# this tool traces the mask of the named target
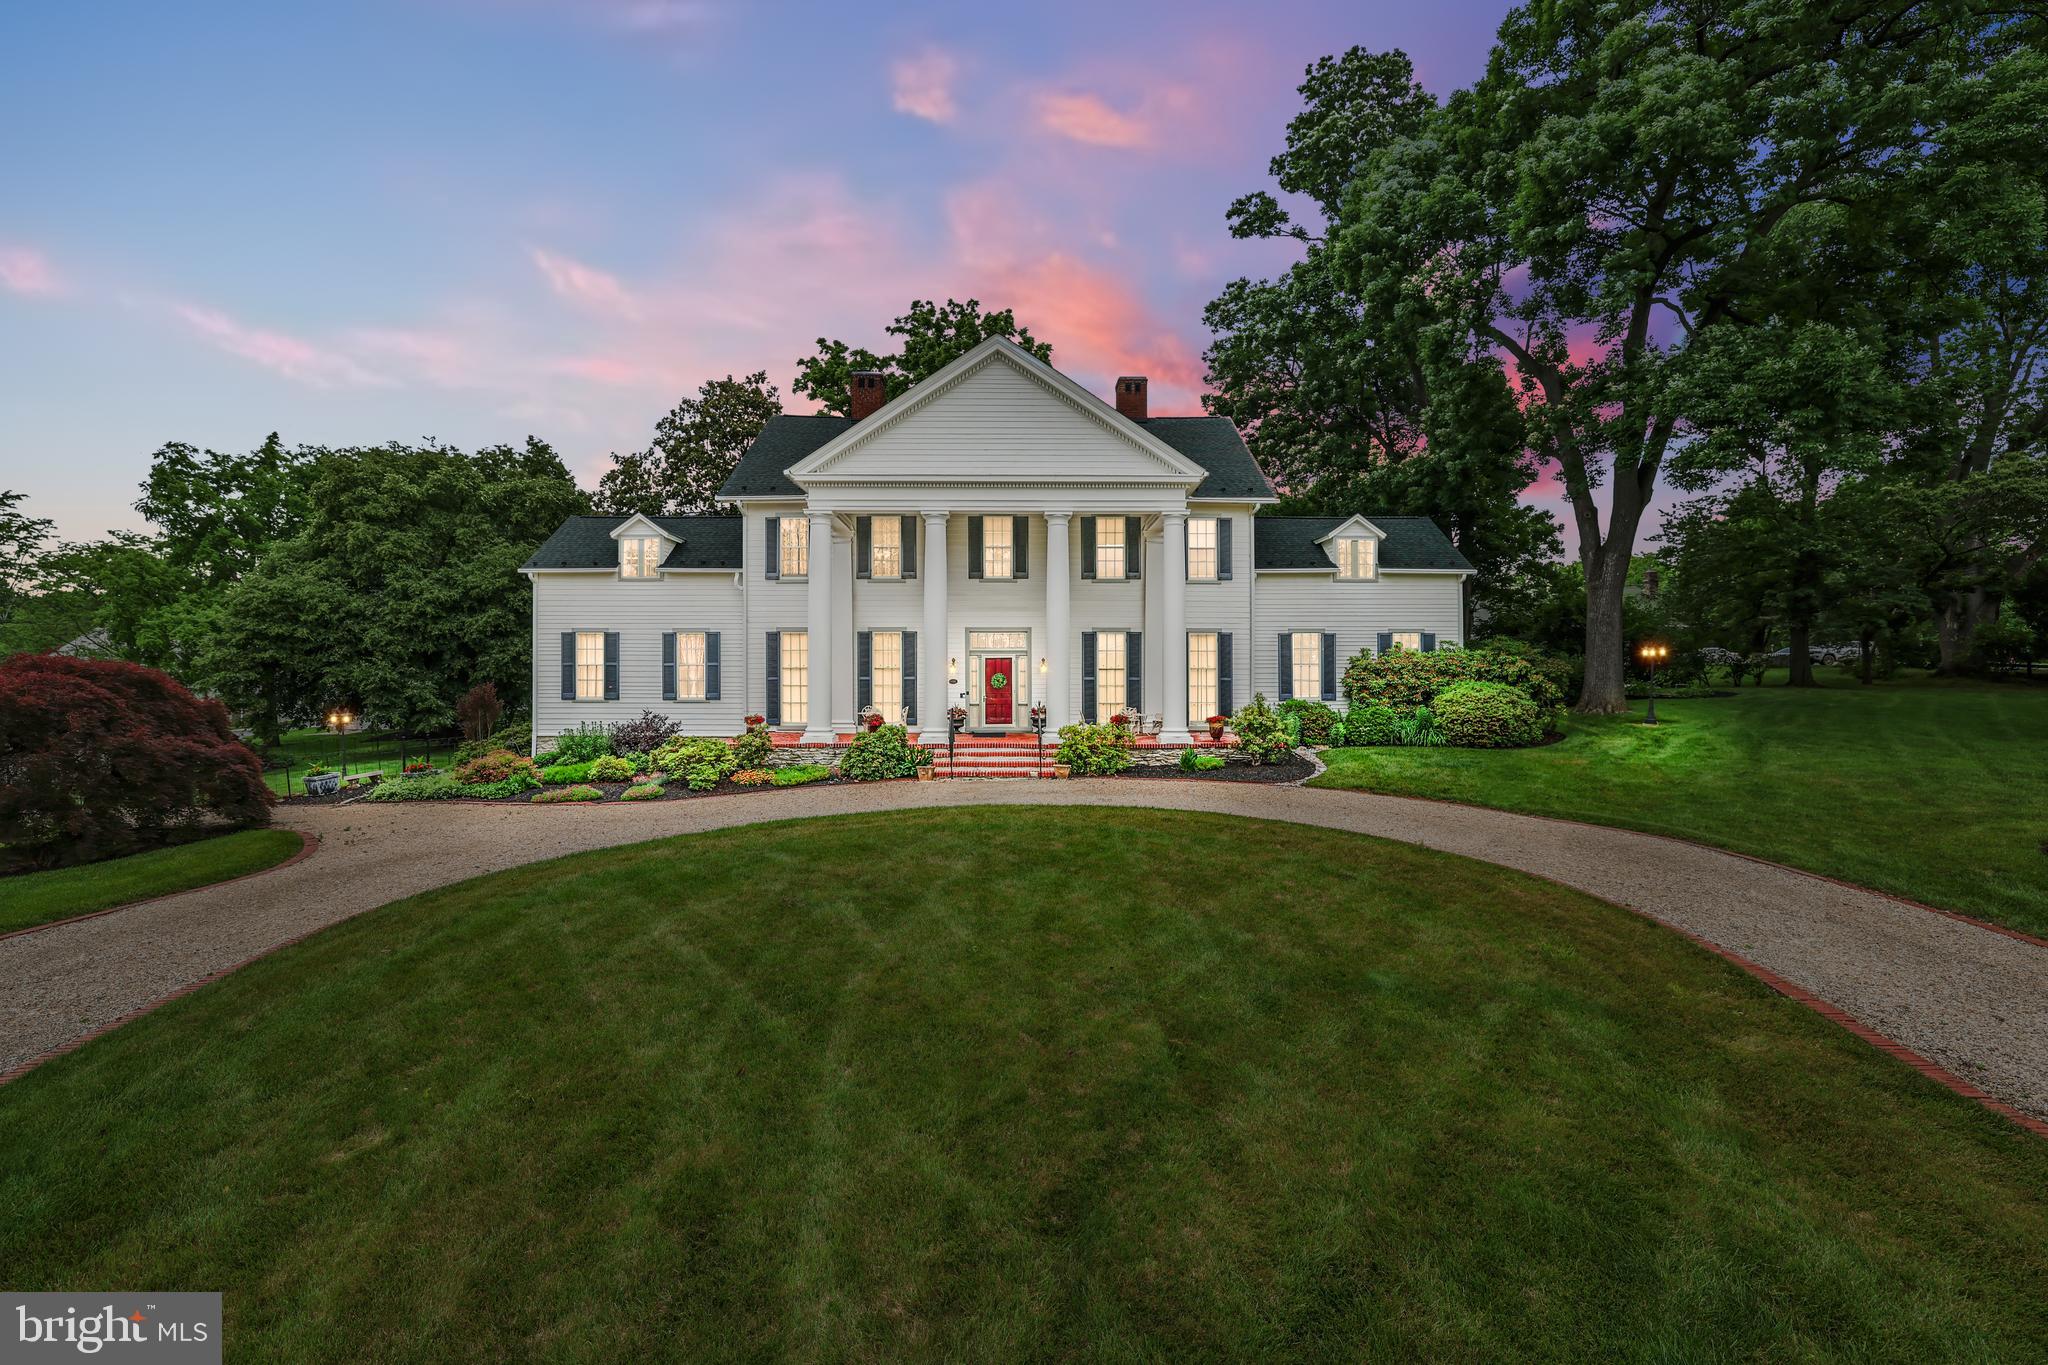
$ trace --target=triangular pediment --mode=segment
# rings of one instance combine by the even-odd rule
[[[1148,484],[1192,488],[1207,472],[1070,379],[1001,338],[991,338],[829,442],[787,472],[798,486],[946,483]]]
[[[1385,533],[1362,515],[1354,514],[1324,535],[1317,538],[1317,543],[1324,544],[1340,538],[1366,536],[1376,540],[1384,540]]]

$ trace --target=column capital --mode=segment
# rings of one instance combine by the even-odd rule
[[[919,514],[926,525],[931,526],[945,525],[949,520],[950,512],[945,510],[932,511],[927,509]]]
[[[1190,514],[1184,509],[1174,510],[1164,510],[1160,514],[1163,524],[1172,524],[1176,522],[1185,522]]]
[[[1071,509],[1045,509],[1041,514],[1048,523],[1067,524],[1075,514]]]

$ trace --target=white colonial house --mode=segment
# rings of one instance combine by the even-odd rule
[[[886,405],[879,374],[854,375],[851,418],[784,415],[771,420],[720,491],[739,517],[577,517],[558,529],[523,567],[532,582],[534,734],[542,740],[586,722],[623,720],[654,709],[699,734],[736,734],[755,712],[795,743],[842,742],[868,707],[935,740],[947,733],[947,708],[965,706],[969,733],[1026,731],[1033,703],[1045,703],[1050,727],[1121,712],[1146,718],[1162,743],[1182,742],[1253,696],[1337,699],[1343,663],[1361,650],[1433,649],[1459,640],[1468,563],[1426,517],[1257,517],[1276,496],[1228,419],[1149,416],[1144,377],[1119,378],[1112,405],[1010,343],[994,338]]]

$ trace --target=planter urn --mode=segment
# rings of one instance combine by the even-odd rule
[[[338,792],[341,780],[339,774],[333,773],[309,775],[303,779],[305,793],[310,796],[327,796]]]
[[[1220,742],[1223,738],[1226,726],[1222,723],[1211,722],[1208,727],[1211,740]]]

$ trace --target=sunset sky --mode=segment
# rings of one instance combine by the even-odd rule
[[[1151,375],[1154,413],[1199,411],[1203,304],[1232,276],[1270,274],[1289,259],[1275,244],[1232,242],[1223,215],[1235,195],[1265,186],[1306,63],[1352,44],[1406,49],[1439,94],[1475,78],[1505,4],[778,5],[686,0],[422,0],[402,4],[9,4],[0,20],[0,478],[74,539],[139,522],[129,507],[151,451],[168,439],[244,451],[275,429],[291,444],[439,438],[467,447],[538,435],[554,443],[588,486],[614,451],[644,446],[659,414],[705,378],[763,368],[783,387],[819,335],[881,345],[881,326],[916,297],[972,297],[1010,308],[1054,349],[1054,363],[1100,393],[1118,372]]]

